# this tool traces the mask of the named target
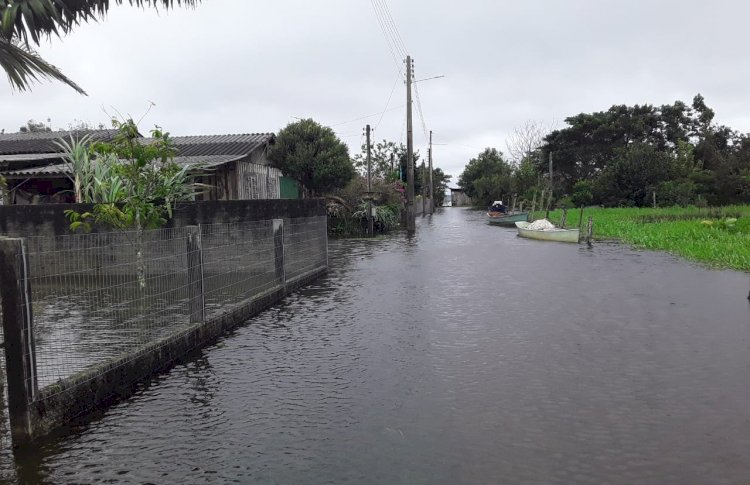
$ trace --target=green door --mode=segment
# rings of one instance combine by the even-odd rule
[[[297,181],[293,179],[288,177],[282,176],[280,179],[280,198],[285,199],[300,199],[299,186]]]

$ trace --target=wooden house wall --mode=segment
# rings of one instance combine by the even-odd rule
[[[280,184],[281,172],[279,169],[265,165],[261,165],[245,161],[236,161],[237,186],[238,198],[242,200],[255,199],[276,199],[280,198]]]

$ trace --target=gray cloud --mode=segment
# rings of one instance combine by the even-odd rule
[[[668,103],[701,92],[717,113],[717,121],[750,132],[749,96],[745,85],[750,71],[744,50],[744,22],[750,12],[750,5],[743,2],[566,0],[509,1],[469,0],[460,3],[444,0],[428,2],[405,1],[389,4],[407,48],[414,58],[418,78],[445,73],[445,78],[418,84],[428,129],[435,130],[435,164],[457,177],[466,162],[487,145],[504,150],[506,134],[529,118],[547,123],[581,112],[607,109],[611,104]],[[102,106],[140,117],[151,100],[157,104],[141,124],[144,130],[157,123],[177,135],[276,131],[296,117],[310,117],[333,126],[354,153],[358,151],[364,123],[377,124],[379,115],[347,124],[340,123],[384,110],[398,74],[370,3],[365,0],[329,0],[324,4],[295,0],[272,2],[225,0],[206,0],[196,9],[157,13],[118,6],[100,23],[85,25],[63,40],[53,39],[39,51],[89,92],[84,98],[62,84],[37,84],[31,93],[12,93],[7,83],[0,91],[0,127],[13,132],[29,118],[52,119],[53,126],[63,128],[72,120],[107,121]],[[385,112],[374,138],[404,141],[404,107]],[[404,106],[404,84],[398,81],[389,108]],[[419,120],[415,120],[415,144],[424,154],[425,140]]]

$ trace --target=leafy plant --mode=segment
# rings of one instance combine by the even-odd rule
[[[66,145],[66,158],[72,171],[71,177],[75,181],[77,201],[94,203],[93,210],[82,213],[72,210],[65,212],[72,224],[70,229],[90,231],[96,224],[125,231],[134,229],[137,251],[139,282],[145,287],[145,269],[143,265],[143,230],[160,227],[171,218],[178,203],[193,199],[202,185],[192,183],[189,173],[195,166],[179,166],[172,161],[176,151],[168,133],[157,127],[151,131],[152,141],[147,144],[141,142],[137,127],[131,119],[121,122],[113,119],[113,125],[119,130],[112,142],[89,145],[90,140],[74,141]]]

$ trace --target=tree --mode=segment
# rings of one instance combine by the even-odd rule
[[[487,148],[468,163],[459,178],[458,185],[464,189],[465,193],[477,203],[488,204],[499,198],[510,196],[512,189],[512,168],[509,163],[504,160],[501,152],[494,148]]]
[[[510,159],[515,165],[519,165],[525,158],[528,158],[544,144],[545,135],[551,130],[536,121],[528,120],[521,126],[514,128],[514,130],[506,141],[506,145]]]
[[[288,125],[278,133],[275,144],[270,148],[268,156],[273,166],[280,169],[285,174],[295,179],[315,194],[323,194],[336,188],[344,187],[354,176],[355,170],[346,145],[337,137],[331,128],[323,126],[311,119],[304,119]]]
[[[443,206],[445,202],[446,192],[448,189],[448,184],[451,180],[451,176],[444,173],[442,169],[438,168],[433,168],[433,194],[435,199],[433,202],[436,207]]]
[[[406,148],[403,144],[398,145],[394,142],[383,140],[371,146],[371,174],[373,178],[388,179],[396,180],[400,177],[399,165],[399,161],[402,155],[406,153]],[[367,149],[366,145],[362,145],[360,153],[354,156],[354,163],[359,172],[366,176],[367,172]]]
[[[39,46],[42,39],[54,35],[61,36],[68,33],[79,24],[104,17],[110,8],[110,0],[0,0],[0,66],[7,74],[12,87],[21,91],[29,89],[32,83],[41,79],[50,79],[63,82],[82,94],[87,94],[78,85],[64,75],[59,69],[45,61],[33,50],[32,45]],[[174,4],[190,6],[195,6],[201,0],[127,0],[130,5],[139,7],[148,6],[161,7],[165,9],[172,8]],[[113,0],[118,5],[124,3],[126,0]]]
[[[140,142],[140,134],[135,123],[129,119],[124,122],[112,121],[119,132],[111,142],[99,142],[91,145],[88,138],[59,143],[72,170],[77,202],[94,203],[93,211],[82,214],[72,210],[65,211],[71,222],[71,229],[90,229],[95,224],[113,228],[124,231],[134,230],[139,286],[145,287],[145,265],[143,259],[143,230],[161,227],[171,218],[176,207],[180,202],[193,199],[198,185],[191,182],[189,172],[194,166],[179,166],[172,160],[176,152],[168,133],[156,127],[151,131],[152,141],[146,145]],[[130,238],[129,231],[124,234]]]
[[[27,133],[46,132],[50,132],[53,130],[49,124],[51,119],[47,119],[47,125],[43,122],[37,122],[32,119],[27,121],[26,125],[20,127],[18,132]]]
[[[609,206],[649,206],[652,199],[652,194],[661,183],[675,178],[676,172],[675,159],[667,153],[657,150],[652,146],[645,144],[639,143],[627,149],[619,150],[615,159],[596,180],[593,186],[593,191],[595,199]]]

